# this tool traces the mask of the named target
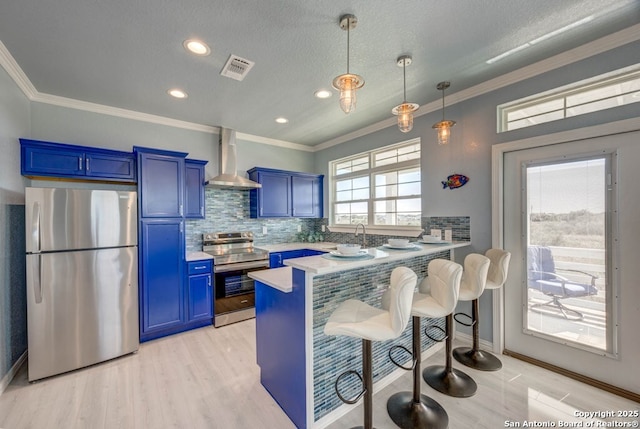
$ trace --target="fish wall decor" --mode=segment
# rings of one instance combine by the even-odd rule
[[[455,173],[448,176],[446,181],[442,181],[443,189],[449,187],[449,189],[456,189],[461,187],[465,185],[469,180],[467,176],[460,174]]]

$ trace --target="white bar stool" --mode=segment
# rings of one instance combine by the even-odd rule
[[[471,348],[467,347],[460,347],[453,350],[453,355],[457,361],[467,366],[478,370],[489,371],[495,371],[501,369],[502,365],[501,361],[491,353],[484,351],[479,348],[479,296],[472,301],[473,346]],[[503,286],[506,281],[511,254],[501,249],[490,249],[484,254],[490,261],[485,288],[490,290],[497,289]]]
[[[394,339],[401,335],[408,323],[411,312],[412,297],[417,283],[417,276],[412,270],[406,267],[398,267],[392,271],[390,279],[390,303],[389,310],[378,309],[358,300],[352,299],[342,302],[329,318],[324,328],[324,334],[329,335],[343,335],[362,339],[362,377],[355,371],[347,371],[338,376],[335,383],[336,394],[344,403],[355,404],[364,394],[364,425],[357,428],[373,429],[372,401],[373,397],[373,381],[371,341],[382,341]],[[343,398],[338,389],[338,382],[343,376],[355,373],[363,382],[363,390],[355,399],[351,400]]]
[[[434,341],[445,341],[446,364],[430,366],[424,369],[422,375],[424,380],[433,388],[444,394],[455,397],[469,397],[475,394],[478,386],[473,379],[465,373],[452,367],[452,359],[451,355],[453,327],[453,312],[457,304],[463,270],[461,265],[448,261],[449,265],[442,264],[433,274],[430,269],[429,276],[424,279],[419,288],[421,294],[429,293],[424,298],[414,301],[413,308],[414,313],[420,313],[426,317],[435,318],[446,317],[446,330],[434,325],[430,328],[436,328],[444,333],[444,338],[435,338],[429,335],[428,326],[425,334]]]
[[[443,317],[452,312],[455,306],[456,287],[459,287],[462,267],[454,262],[442,259],[436,259],[429,262],[428,269],[428,276],[425,280],[430,279],[431,289],[429,294],[415,293],[411,311],[412,318],[413,340],[412,366],[408,369],[396,362],[391,355],[394,348],[401,348],[408,352],[403,346],[395,346],[390,349],[389,356],[394,364],[406,370],[413,370],[413,392],[399,392],[392,395],[387,402],[388,413],[395,424],[404,429],[416,429],[421,428],[428,429],[444,429],[448,427],[448,415],[442,406],[436,401],[420,392],[421,374],[421,342],[420,317]],[[383,307],[386,299],[383,295]]]

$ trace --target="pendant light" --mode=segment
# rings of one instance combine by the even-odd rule
[[[418,111],[419,105],[415,103],[408,103],[406,100],[406,67],[412,63],[412,59],[411,56],[406,55],[398,57],[397,61],[397,65],[403,68],[403,83],[404,93],[403,103],[393,108],[392,113],[398,116],[398,127],[400,131],[406,133],[412,130],[413,124],[413,112]]]
[[[350,31],[356,27],[357,23],[357,19],[354,15],[348,14],[340,17],[339,24],[340,28],[347,31],[347,73],[337,76],[333,81],[333,87],[341,92],[339,98],[341,109],[347,114],[356,108],[356,90],[360,88],[364,85],[364,80],[361,76],[349,73],[349,55]]]
[[[456,123],[455,121],[445,120],[444,113],[445,109],[444,94],[445,89],[449,88],[450,82],[443,81],[437,84],[437,89],[442,91],[442,112],[443,116],[441,121],[433,125],[432,128],[437,129],[438,135],[438,145],[444,145],[448,144],[450,139],[451,129]]]

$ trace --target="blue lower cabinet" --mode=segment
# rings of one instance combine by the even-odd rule
[[[188,306],[188,321],[191,322],[202,320],[206,321],[210,324],[213,317],[213,297],[212,260],[205,260],[203,261],[195,261],[187,263],[188,269],[188,296],[187,300]]]

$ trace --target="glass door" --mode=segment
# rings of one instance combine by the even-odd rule
[[[527,161],[522,163],[523,179],[523,223],[526,227],[526,293],[522,295],[524,300],[523,323],[524,332],[575,347],[613,354],[613,336],[611,286],[607,257],[610,240],[609,197],[611,189],[609,183],[610,173],[610,155],[599,154],[591,157],[566,157],[549,161]]]

